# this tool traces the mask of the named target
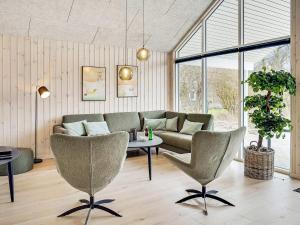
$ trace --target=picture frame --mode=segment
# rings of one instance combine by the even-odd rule
[[[117,65],[117,97],[119,98],[138,97],[138,66],[132,65]],[[133,72],[133,76],[131,80],[121,80],[119,76],[119,70],[125,66],[132,68]]]
[[[82,66],[82,101],[106,101],[106,67],[86,66]]]

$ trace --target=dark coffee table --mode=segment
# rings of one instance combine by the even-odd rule
[[[151,149],[152,147],[156,147],[156,154],[158,154],[159,146],[159,145],[163,143],[163,141],[160,137],[153,135],[153,140],[144,140],[146,141],[139,140],[140,137],[145,135],[139,134],[138,135],[138,140],[136,141],[129,142],[128,147],[129,149],[132,148],[136,149],[137,148],[142,150],[147,153],[148,158],[148,162],[149,180],[153,179],[152,178],[152,174],[151,155]]]
[[[8,174],[9,184],[10,194],[11,202],[14,202],[14,185],[13,174],[13,170],[12,161],[18,157],[20,153],[19,150],[16,149],[12,147],[0,146],[0,151],[4,151],[10,149],[12,150],[12,157],[9,159],[0,160],[0,165],[3,165],[7,164]]]

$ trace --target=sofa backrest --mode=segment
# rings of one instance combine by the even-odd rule
[[[116,113],[110,113],[104,114],[104,118],[107,123],[108,127],[111,132],[120,131],[130,131],[131,128],[135,128],[139,131],[141,130],[141,126],[139,117],[138,112],[120,112]]]
[[[165,118],[169,119],[171,118],[178,117],[178,132],[182,129],[185,118],[186,119],[193,122],[199,122],[204,123],[202,130],[212,130],[213,126],[213,116],[210,114],[200,114],[194,113],[190,114],[174,112],[161,110],[156,111],[134,112],[124,112],[101,114],[84,114],[64,115],[62,121],[63,123],[78,122],[76,121],[86,120],[89,122],[99,122],[106,121],[111,132],[120,131],[130,131],[131,128],[135,128],[140,132],[143,128],[144,122],[144,118],[153,119]]]
[[[204,123],[203,128],[202,126],[202,130],[212,130],[213,126],[213,116],[210,114],[204,114],[190,113],[192,114],[187,114],[187,118],[186,119],[192,122],[199,122]]]
[[[144,124],[144,118],[151,119],[156,119],[165,118],[166,116],[166,111],[162,110],[158,110],[154,111],[151,111],[139,112],[139,115],[141,127],[143,130]]]
[[[62,119],[62,123],[69,123],[76,122],[80,121],[85,120],[88,122],[100,122],[104,121],[104,119],[103,114],[75,114],[73,115],[64,115]]]

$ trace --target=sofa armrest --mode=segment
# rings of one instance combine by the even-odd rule
[[[68,133],[67,129],[64,128],[60,125],[54,125],[53,129],[53,133],[56,134],[68,134]]]

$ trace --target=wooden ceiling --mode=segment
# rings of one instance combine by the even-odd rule
[[[105,45],[124,46],[125,24],[125,0],[0,0],[0,33],[43,38],[47,39],[75,41],[94,44]],[[159,51],[170,51],[207,8],[213,0],[145,0],[145,34],[146,46],[151,49]],[[128,0],[128,46],[136,48],[142,44],[142,0]]]

